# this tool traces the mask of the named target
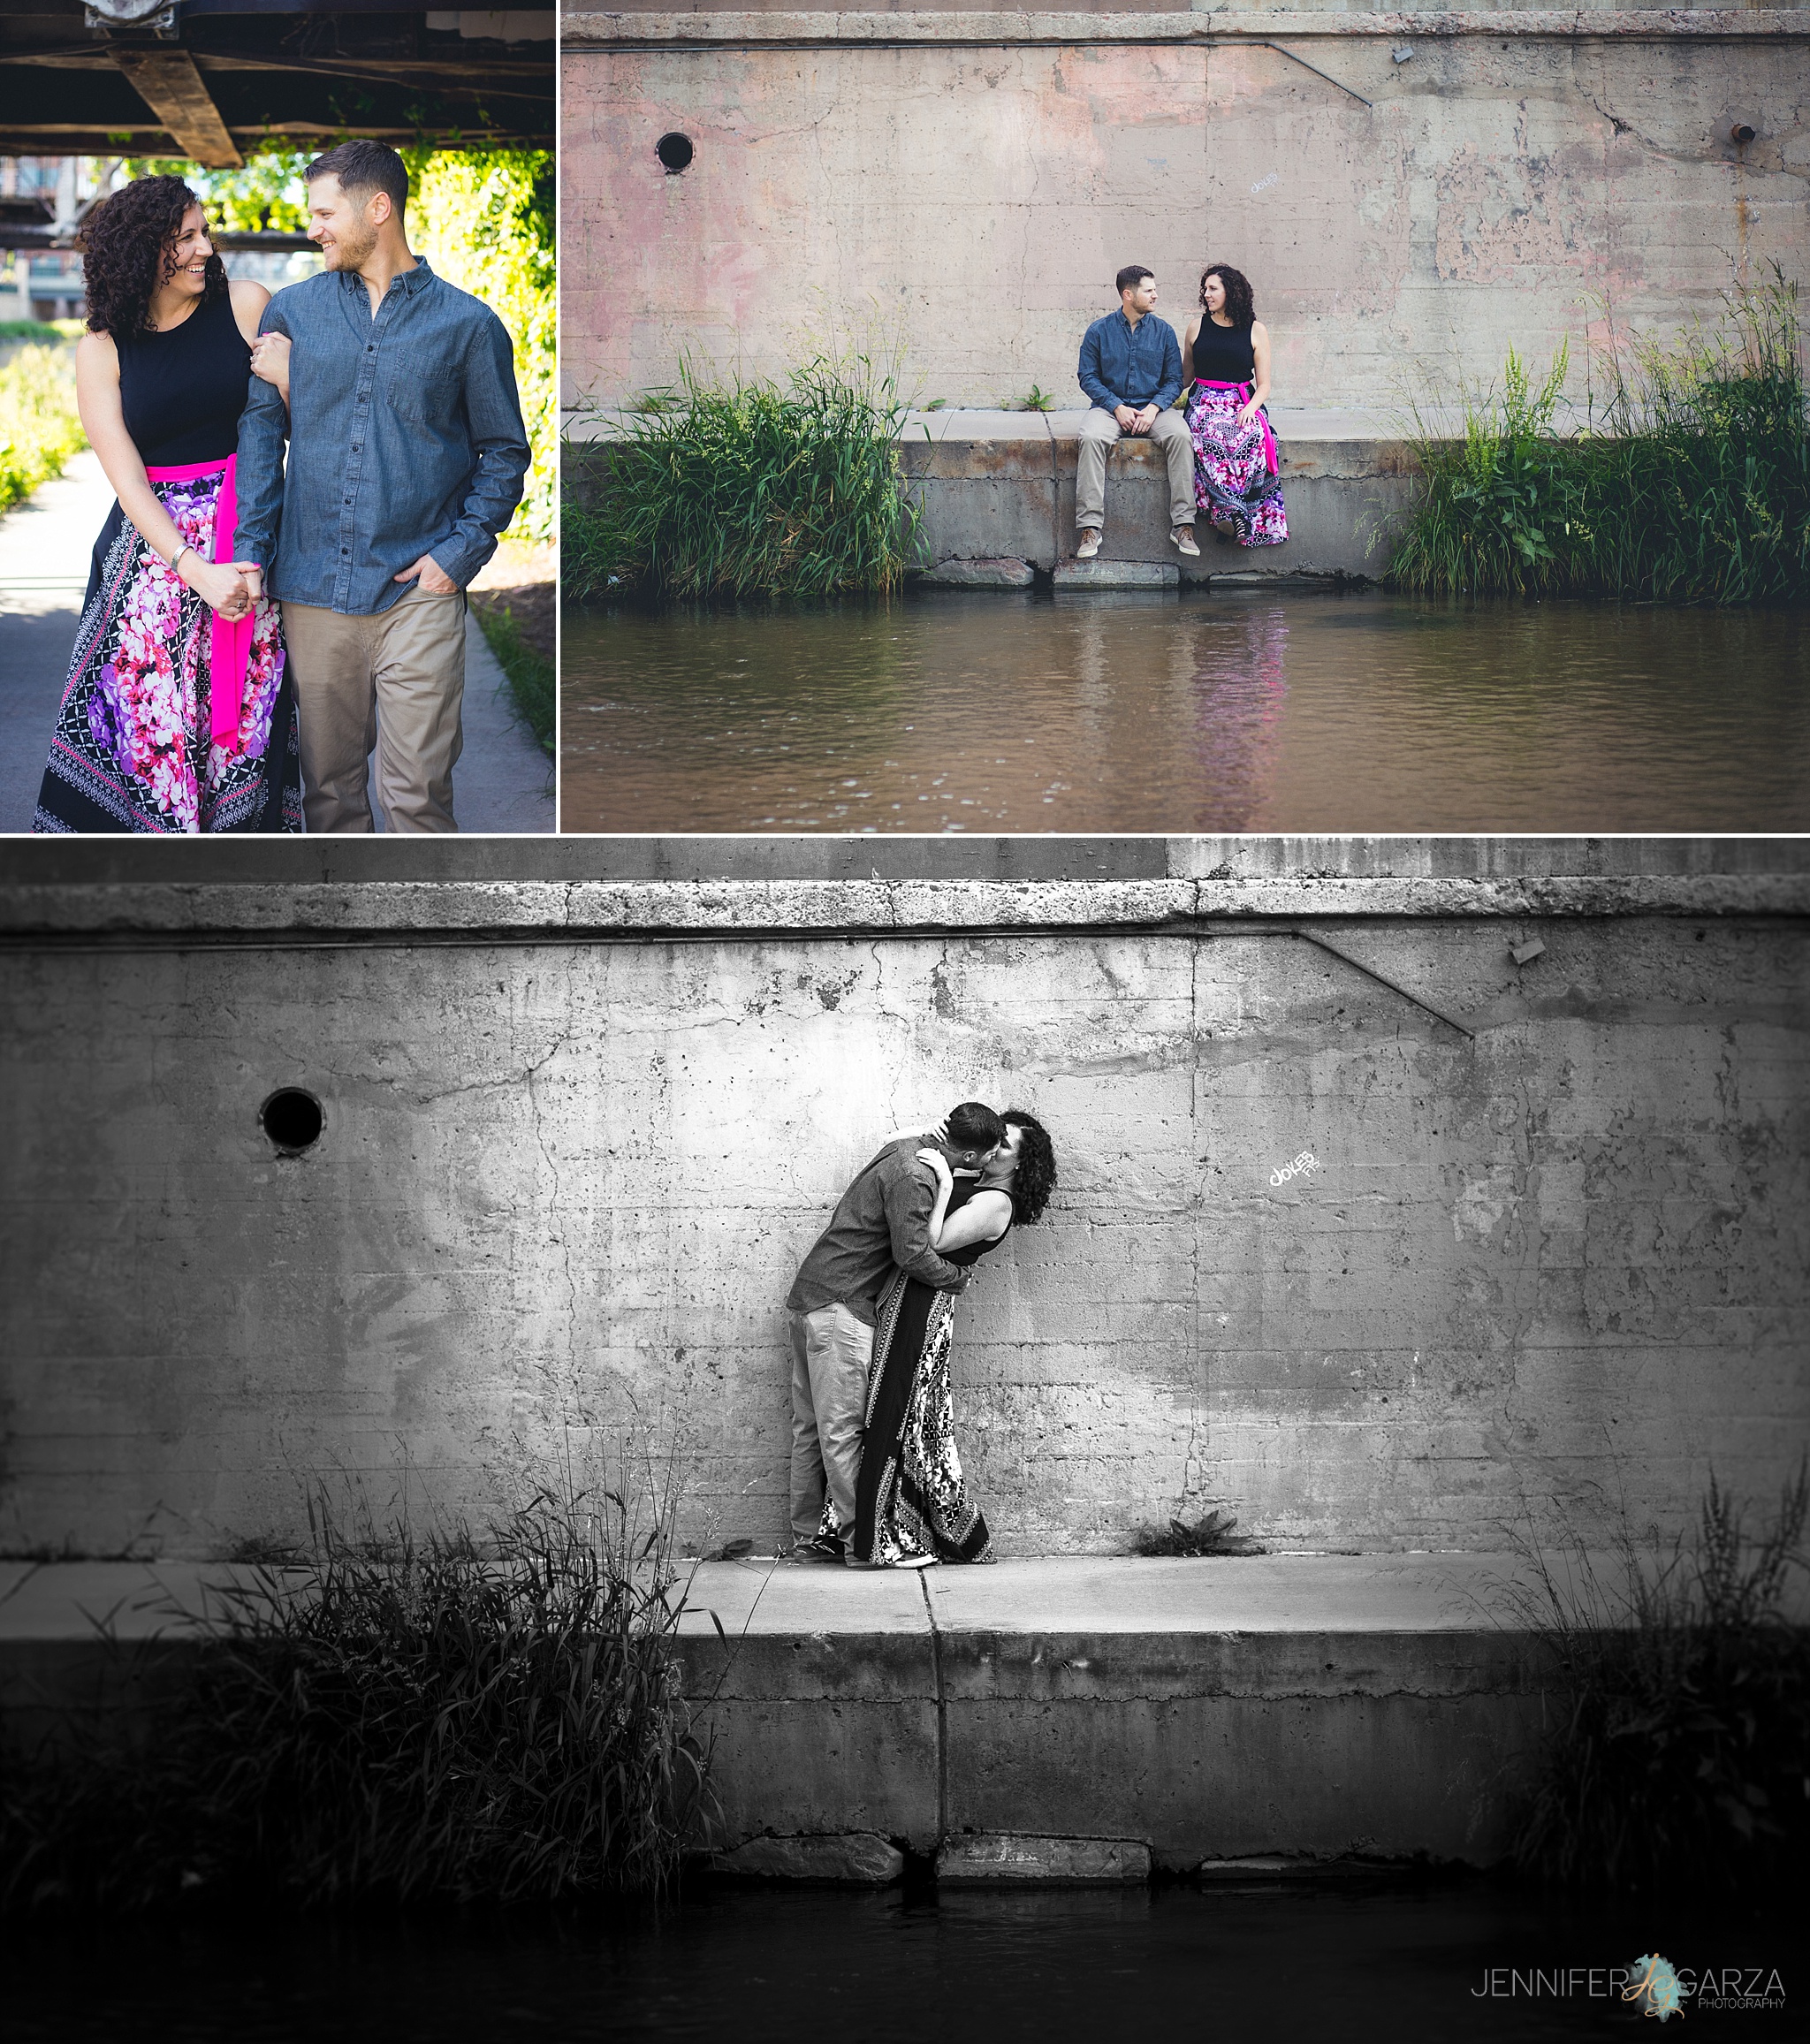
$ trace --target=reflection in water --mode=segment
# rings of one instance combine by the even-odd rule
[[[1252,820],[1270,797],[1280,754],[1282,714],[1286,695],[1287,612],[1280,604],[1251,610],[1197,638],[1190,690],[1196,715],[1197,747],[1204,798],[1203,821],[1195,827],[1212,832],[1241,832],[1253,827]]]
[[[923,592],[894,601],[787,610],[568,612],[562,658],[561,824],[578,831],[1686,831],[1810,829],[1810,641],[1801,612],[1662,611],[1586,604],[1434,604],[1381,593],[1308,589],[1231,594]]]

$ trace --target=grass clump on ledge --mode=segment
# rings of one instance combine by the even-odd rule
[[[566,596],[581,603],[629,594],[682,600],[889,593],[900,585],[908,559],[912,516],[902,498],[896,439],[906,414],[892,378],[863,357],[837,361],[820,357],[793,371],[785,384],[759,379],[707,388],[683,362],[679,390],[652,394],[603,456],[595,504],[568,505],[562,528],[562,568]]]
[[[693,1736],[670,1644],[680,1607],[670,1512],[643,1534],[619,1495],[563,1501],[543,1493],[491,1531],[482,1546],[462,1530],[350,1539],[316,1513],[311,1552],[241,1571],[217,1637],[197,1648],[148,1724],[26,1757],[10,1752],[0,1788],[0,1909],[11,1913],[52,1903],[130,1910],[170,1902],[189,1889],[229,1898],[283,1896],[301,1903],[431,1899],[503,1903],[658,1892],[671,1883],[701,1809],[708,1757]]]
[[[1236,1533],[1237,1518],[1228,1510],[1213,1508],[1190,1525],[1179,1516],[1171,1516],[1163,1527],[1141,1526],[1133,1536],[1132,1554],[1144,1558],[1256,1555],[1266,1552],[1254,1537]]]
[[[1581,1544],[1572,1542],[1557,1571],[1541,1560],[1542,1587],[1522,1613],[1553,1642],[1561,1668],[1557,1708],[1513,1848],[1522,1868],[1555,1882],[1618,1893],[1688,1886],[1754,1896],[1769,1881],[1784,1882],[1810,1850],[1810,1629],[1786,1609],[1789,1571],[1806,1566],[1801,1544],[1810,1498],[1810,1474],[1802,1463],[1769,1524],[1750,1536],[1738,1507],[1712,1477],[1694,1536],[1654,1561],[1623,1529],[1616,1558],[1620,1583],[1604,1584]]]
[[[1670,345],[1640,338],[1612,342],[1592,353],[1592,379],[1605,379],[1608,396],[1596,429],[1563,435],[1553,425],[1570,359],[1563,346],[1540,383],[1511,348],[1500,391],[1466,399],[1464,439],[1456,441],[1417,417],[1412,438],[1424,477],[1420,498],[1396,543],[1387,579],[1415,593],[1601,595],[1639,600],[1726,604],[1810,598],[1810,452],[1797,286],[1776,272],[1768,285],[1732,297],[1718,330],[1691,329]]]

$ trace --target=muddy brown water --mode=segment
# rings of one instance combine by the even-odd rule
[[[1564,603],[1430,604],[1379,591],[1300,589],[1228,594],[916,592],[889,602],[719,611],[567,610],[562,642],[562,827],[579,832],[1739,832],[1810,829],[1810,614],[1799,610],[1715,612]]]

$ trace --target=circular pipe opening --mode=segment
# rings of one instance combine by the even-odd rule
[[[682,133],[672,132],[660,137],[656,146],[657,156],[669,175],[676,175],[685,171],[693,161],[695,151],[691,140]]]
[[[259,1118],[265,1135],[281,1153],[290,1156],[300,1155],[320,1139],[323,1126],[323,1113],[320,1103],[312,1094],[297,1088],[285,1088],[270,1095],[260,1110]]]

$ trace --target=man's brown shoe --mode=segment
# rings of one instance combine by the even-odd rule
[[[1103,534],[1091,528],[1083,528],[1076,550],[1076,560],[1091,560],[1098,554]]]
[[[1171,530],[1171,541],[1183,556],[1198,558],[1199,551],[1192,528],[1188,526],[1179,526]]]

